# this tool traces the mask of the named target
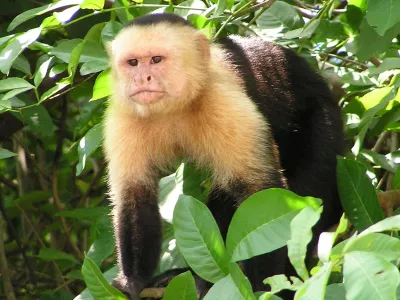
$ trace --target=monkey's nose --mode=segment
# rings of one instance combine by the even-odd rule
[[[147,81],[151,81],[151,76],[148,76],[147,79]]]

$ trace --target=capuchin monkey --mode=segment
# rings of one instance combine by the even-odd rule
[[[138,299],[140,291],[150,283],[159,261],[162,237],[162,224],[157,203],[158,183],[161,176],[178,159],[184,158],[212,172],[213,185],[209,195],[208,206],[217,222],[224,237],[236,208],[248,197],[258,191],[270,188],[287,188],[302,196],[314,196],[324,200],[324,209],[321,220],[313,233],[318,234],[338,221],[342,212],[337,192],[336,175],[336,155],[342,153],[343,146],[342,125],[339,108],[325,82],[304,60],[290,50],[257,38],[230,37],[211,42],[204,35],[184,19],[172,14],[154,14],[135,19],[123,28],[109,47],[113,87],[109,105],[105,118],[105,148],[113,207],[113,216],[120,274],[113,284],[133,299]],[[244,270],[255,291],[267,289],[261,280],[273,275],[292,272],[285,247],[274,252],[258,256],[244,262]]]

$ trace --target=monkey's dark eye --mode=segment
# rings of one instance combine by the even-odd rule
[[[136,59],[130,59],[126,62],[131,66],[137,66],[138,64],[138,60]]]
[[[153,58],[152,56],[151,63],[156,64],[162,61],[163,57],[161,56],[154,56]]]

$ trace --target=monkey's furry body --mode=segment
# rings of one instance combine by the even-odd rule
[[[121,273],[115,285],[136,300],[143,287],[150,282],[159,260],[162,234],[161,222],[157,204],[158,181],[162,173],[170,164],[183,157],[213,172],[213,184],[208,203],[224,237],[232,216],[238,205],[250,195],[260,190],[273,187],[288,188],[300,195],[318,197],[324,200],[324,209],[321,220],[315,228],[316,235],[338,221],[342,211],[338,199],[336,181],[336,155],[343,152],[342,126],[339,108],[332,98],[330,91],[324,80],[293,52],[280,46],[254,38],[250,39],[237,37],[223,39],[210,43],[204,35],[180,17],[168,14],[144,16],[133,21],[120,32],[109,49],[113,76],[113,90],[105,121],[105,150],[108,163],[110,189],[114,206],[113,215]],[[261,281],[269,276],[291,272],[285,248],[269,254],[258,256],[245,262],[244,270],[255,290],[266,290]]]

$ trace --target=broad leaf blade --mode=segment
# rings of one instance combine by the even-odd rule
[[[86,284],[88,288],[94,299],[111,300],[120,300],[127,299],[122,293],[110,285],[104,277],[100,270],[97,266],[92,260],[87,257],[86,256],[82,268],[82,273]]]
[[[400,280],[399,270],[392,264],[372,253],[360,252],[352,252],[345,255],[343,269],[344,283],[346,291],[346,299],[351,300],[357,300],[361,299],[366,300],[375,300],[379,299],[383,300],[396,299],[396,290]]]
[[[174,300],[178,299],[191,300],[197,300],[195,281],[190,271],[181,274],[172,279],[166,288],[163,300]]]
[[[307,206],[311,206],[316,208],[322,203],[320,199],[309,197],[301,197],[288,190],[278,189],[275,188],[262,191],[255,194],[250,197],[243,203],[239,207],[235,213],[230,224],[227,236],[227,252],[232,262],[247,259],[254,256],[270,252],[284,246],[290,238],[290,223],[300,210]]]
[[[384,215],[377,198],[375,189],[366,174],[366,168],[360,163],[356,161],[340,158],[339,157],[337,166],[339,195],[346,214],[353,225],[360,231],[370,226],[383,219]]]
[[[307,246],[312,238],[312,227],[316,224],[320,217],[320,213],[312,208],[310,207],[306,207],[300,211],[300,212],[292,221],[290,226],[291,228],[291,237],[287,244],[288,248],[288,255],[291,263],[295,269],[297,273],[303,280],[307,280],[309,278],[309,274],[305,264],[305,260],[307,252]]]
[[[211,282],[215,282],[224,277],[228,272],[227,260],[225,248],[219,229],[211,213],[208,209],[205,204],[189,196],[181,195],[175,207],[173,222],[176,240],[180,251],[191,268],[201,277]]]

